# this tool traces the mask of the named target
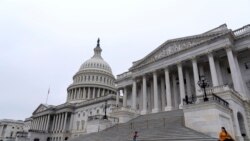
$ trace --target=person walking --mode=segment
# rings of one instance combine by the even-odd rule
[[[221,127],[221,131],[219,135],[219,141],[234,141],[234,140],[231,136],[226,130],[225,127]]]
[[[137,141],[136,140],[138,136],[138,132],[136,131],[135,130],[133,137],[133,141]]]

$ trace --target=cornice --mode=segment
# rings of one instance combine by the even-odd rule
[[[201,42],[199,42],[187,48],[181,50],[172,54],[170,54],[166,56],[164,56],[156,60],[154,60],[148,63],[143,64],[141,64],[145,61],[143,60],[150,59],[149,56],[152,56],[154,54],[159,50],[165,46],[166,44],[161,45],[159,49],[159,47],[148,55],[142,59],[142,61],[137,64],[133,66],[128,70],[133,71],[137,69],[141,68],[145,66],[153,63],[157,61],[165,58],[170,57],[177,54],[187,50],[191,48],[197,47],[217,39],[223,36],[231,33],[230,29],[229,31],[228,29],[227,32],[222,33],[212,38],[205,40]]]

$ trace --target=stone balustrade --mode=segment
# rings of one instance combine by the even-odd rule
[[[243,35],[244,34],[250,32],[250,25],[247,25],[234,31],[234,35],[237,36]]]
[[[119,75],[117,75],[117,80],[123,79],[131,76],[133,74],[130,72],[126,72],[124,73],[123,73]]]

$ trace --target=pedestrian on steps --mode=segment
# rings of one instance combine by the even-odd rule
[[[136,140],[138,136],[138,132],[136,131],[135,130],[133,137],[133,141],[138,141]]]
[[[226,130],[225,127],[221,127],[221,131],[219,135],[219,141],[234,141],[234,140],[231,136]]]

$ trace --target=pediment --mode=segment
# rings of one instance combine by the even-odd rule
[[[40,104],[33,113],[34,114],[36,114],[46,110],[49,108],[48,106],[44,104]]]
[[[131,68],[128,70],[132,70],[143,66],[157,61],[158,60],[162,59],[188,49],[198,45],[205,42],[209,41],[217,37],[229,32],[229,30],[222,32],[205,33],[193,36],[192,36],[181,38],[170,40],[169,40],[165,42],[141,60],[135,62]]]

